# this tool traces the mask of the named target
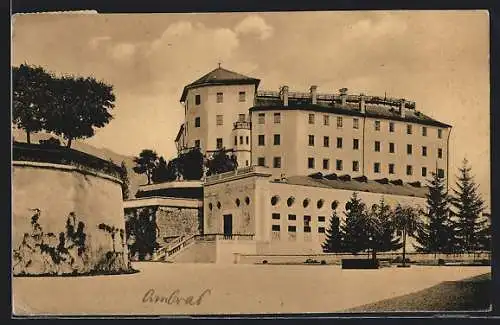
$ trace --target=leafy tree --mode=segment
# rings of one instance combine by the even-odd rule
[[[150,149],[143,149],[138,157],[134,157],[134,163],[137,165],[133,169],[135,173],[142,174],[146,174],[148,182],[147,184],[150,185],[152,181],[152,176],[155,169],[158,163],[159,158],[156,152]]]
[[[139,254],[139,260],[144,260],[147,255],[151,256],[159,246],[156,240],[158,229],[156,225],[155,215],[156,213],[155,209],[143,208],[145,209],[135,210],[131,216],[127,219],[125,224],[126,228],[126,233],[129,239],[133,239],[129,241],[129,251],[132,256]]]
[[[384,252],[396,250],[401,248],[402,244],[396,234],[396,228],[394,220],[395,219],[394,212],[389,205],[386,204],[384,198],[382,197],[378,204],[373,205],[371,210],[366,214],[367,218],[365,225],[367,233],[370,236],[369,241],[369,246],[372,251],[372,257],[375,261],[377,252]]]
[[[178,170],[185,180],[199,180],[203,177],[204,171],[204,157],[199,148],[193,148],[185,153],[181,153],[177,159],[177,164]]]
[[[417,251],[428,253],[450,253],[454,251],[455,242],[455,223],[450,219],[449,200],[447,191],[445,187],[444,179],[433,171],[431,178],[428,182],[428,187],[429,191],[426,195],[427,208],[422,213],[427,219],[422,223],[422,227],[418,230],[416,238],[417,245],[414,245]]]
[[[394,223],[395,227],[398,232],[398,235],[401,235],[403,243],[402,242],[403,254],[403,266],[406,262],[406,240],[408,236],[415,237],[421,226],[421,223],[419,217],[419,211],[411,206],[403,206],[399,204],[398,205],[395,210],[395,218]]]
[[[124,161],[122,161],[120,168],[120,178],[122,182],[122,196],[124,200],[129,198],[130,194],[129,187],[130,184],[128,174],[127,168]]]
[[[212,157],[207,160],[207,176],[213,175],[235,170],[238,166],[237,161],[235,155],[227,155],[228,150],[221,148],[213,153]]]
[[[159,157],[157,166],[153,169],[152,174],[152,182],[155,183],[168,182],[176,180],[177,176],[177,157],[167,163],[163,157]]]
[[[113,93],[113,87],[91,77],[85,78],[81,77],[63,76],[63,77],[52,80],[53,89],[55,96],[51,102],[51,106],[46,115],[46,130],[61,136],[67,140],[67,148],[71,147],[73,139],[92,137],[95,133],[95,128],[101,128],[108,124],[112,117],[108,110],[114,108],[115,95]]]
[[[53,91],[50,86],[53,80],[53,76],[49,73],[45,71],[42,67],[30,66],[26,64],[22,64],[18,67],[13,67],[12,72],[13,101],[12,112],[12,121],[19,129],[24,129],[27,135],[27,143],[31,143],[30,137],[31,133],[41,131],[44,127],[46,112],[54,97]]]
[[[332,215],[329,222],[329,227],[326,231],[326,237],[325,241],[322,245],[322,248],[325,253],[341,252],[343,251],[342,242],[342,234],[340,228],[340,219],[337,214],[336,209],[332,210]]]
[[[341,227],[341,231],[345,237],[343,239],[345,251],[347,251],[356,254],[364,250],[368,247],[369,236],[366,231],[365,214],[366,212],[364,203],[358,197],[355,191],[352,196],[345,206],[345,211],[344,213],[346,217],[345,222]]]
[[[453,211],[457,218],[457,237],[462,250],[468,252],[475,251],[481,247],[481,242],[484,241],[484,237],[488,232],[484,230],[488,228],[486,220],[481,220],[481,214],[484,209],[484,202],[481,198],[478,190],[478,186],[475,182],[471,173],[471,169],[468,165],[468,161],[464,158],[463,164],[459,171],[458,181],[456,183],[457,189],[453,189],[454,194],[451,201],[454,211]]]

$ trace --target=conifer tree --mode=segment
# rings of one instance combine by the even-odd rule
[[[385,201],[383,197],[382,197],[378,204],[374,204],[369,214],[371,221],[367,226],[367,228],[371,237],[370,245],[372,250],[373,259],[376,259],[376,252],[383,252],[392,251],[402,248],[402,243],[396,233],[396,229],[394,219],[394,212],[391,208]]]
[[[456,225],[450,217],[449,202],[448,192],[445,187],[444,179],[435,172],[433,172],[430,180],[428,180],[428,187],[429,191],[426,195],[426,209],[421,213],[426,217],[422,223],[422,227],[417,231],[416,240],[417,244],[414,245],[417,251],[428,253],[451,253],[455,251],[456,246],[455,229]]]
[[[329,227],[326,231],[326,237],[325,241],[322,245],[322,248],[325,253],[343,252],[342,241],[342,233],[340,227],[340,219],[337,214],[336,209],[333,209],[331,217],[329,223]]]
[[[457,219],[457,237],[461,250],[465,252],[472,252],[481,248],[481,244],[487,235],[488,231],[484,231],[489,228],[487,222],[481,218],[481,214],[484,209],[484,202],[480,196],[478,189],[478,185],[475,183],[474,178],[471,174],[471,167],[468,166],[468,161],[464,158],[463,164],[459,171],[458,179],[456,183],[456,189],[452,189],[454,193],[451,201],[455,215]]]
[[[346,217],[345,222],[341,227],[341,230],[343,234],[343,244],[345,251],[357,254],[358,253],[368,248],[369,236],[366,231],[365,218],[365,204],[358,197],[355,191],[352,196],[345,206],[345,211],[344,213]]]

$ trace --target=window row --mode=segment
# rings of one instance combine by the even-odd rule
[[[272,227],[272,231],[281,231],[281,229],[280,225],[273,224]],[[295,232],[297,231],[297,227],[295,226],[289,225],[288,228],[288,232]],[[311,226],[304,226],[303,228],[303,232],[306,233],[310,233],[311,231]],[[318,227],[317,230],[318,233],[325,233],[325,227]]]
[[[241,201],[238,197],[235,201],[235,205],[239,208],[242,203]],[[244,201],[246,205],[250,205],[250,197],[246,196],[248,197],[245,197]],[[222,205],[220,201],[217,201],[216,206],[219,211],[222,207]],[[212,211],[214,207],[213,204],[213,203],[210,202],[208,205],[209,210]]]
[[[239,144],[242,145],[245,143],[247,145],[249,145],[249,136],[241,136],[237,137],[239,136],[234,136],[234,144],[235,146],[238,145],[238,138],[239,140]],[[245,140],[245,141],[242,140],[246,139]]]
[[[216,117],[216,124],[217,126],[221,126],[224,124],[224,120],[223,115],[217,114]],[[201,127],[201,118],[199,117],[195,117],[195,127],[197,128]],[[245,122],[246,120],[246,114],[239,114],[238,117],[238,122]]]
[[[224,99],[224,93],[222,92],[217,92],[216,95],[216,102],[219,103],[223,103]],[[246,92],[244,91],[240,91],[238,94],[238,101],[241,102],[245,102],[246,100]],[[196,95],[195,96],[195,105],[200,105],[201,103],[201,96],[202,95],[198,94]]]
[[[310,225],[311,220],[311,216],[309,215],[304,215],[303,217],[304,225]],[[279,220],[282,218],[281,217],[280,213],[272,213],[272,219],[275,220]],[[288,214],[288,220],[291,221],[296,221],[297,219],[295,214]],[[326,221],[326,217],[324,216],[318,216],[317,218],[318,222],[324,222]]]

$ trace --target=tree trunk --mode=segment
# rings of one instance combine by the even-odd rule
[[[374,249],[372,249],[372,260],[375,261],[376,261],[376,250]]]
[[[403,229],[403,266],[405,266],[406,260],[406,229]]]
[[[146,172],[148,184],[149,186],[151,183],[151,179],[152,177],[151,172],[147,171]]]
[[[27,143],[30,144],[31,143],[30,138],[30,133],[32,133],[28,130],[26,130],[27,136]]]
[[[70,148],[72,143],[72,137],[70,137],[69,139],[68,137],[67,148]]]

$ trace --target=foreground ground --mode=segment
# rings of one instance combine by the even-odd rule
[[[74,315],[134,315],[207,314],[268,313],[315,313],[340,312],[361,306],[368,310],[397,310],[405,305],[388,299],[419,292],[447,281],[458,281],[491,272],[489,267],[449,267],[413,266],[409,268],[384,268],[377,270],[341,270],[339,266],[319,266],[297,265],[284,266],[256,265],[176,264],[152,263],[137,263],[133,266],[142,272],[130,275],[110,276],[76,277],[13,278],[13,305],[15,315],[55,315],[59,314]],[[442,289],[436,290],[432,299],[456,301],[457,290]],[[166,296],[165,302],[142,301],[149,289],[148,297],[152,296],[152,288],[155,295]],[[176,304],[177,297],[189,298],[193,305]],[[383,301],[381,305],[365,307]],[[423,304],[421,310],[431,310]],[[419,298],[422,302],[428,298]],[[204,292],[203,298],[198,298]],[[446,303],[439,305],[446,307]]]

